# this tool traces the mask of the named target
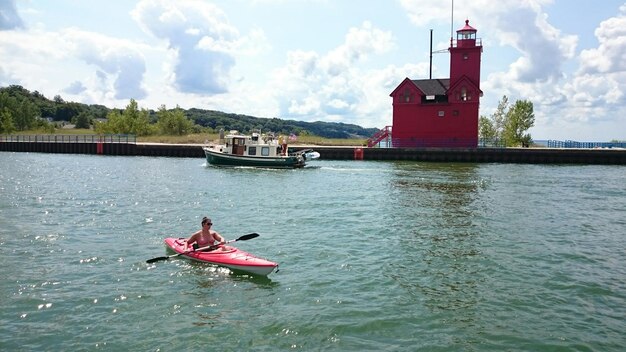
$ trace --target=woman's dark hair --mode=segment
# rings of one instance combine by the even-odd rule
[[[206,217],[203,217],[201,224],[203,225],[208,222],[211,222],[211,219],[205,216]]]

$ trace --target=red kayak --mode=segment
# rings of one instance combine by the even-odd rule
[[[278,267],[278,264],[255,256],[249,253],[232,246],[223,246],[211,251],[193,251],[185,253],[185,238],[174,238],[170,237],[165,239],[165,243],[167,248],[192,260],[209,263],[226,267],[235,270],[243,271],[259,275],[268,275]]]

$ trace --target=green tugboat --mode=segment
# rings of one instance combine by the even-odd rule
[[[277,139],[272,135],[262,135],[258,132],[251,135],[242,135],[233,131],[220,140],[220,144],[214,144],[203,147],[207,161],[210,165],[237,167],[284,168],[301,168],[305,166],[307,160],[319,158],[320,154],[310,149],[301,150],[293,153],[288,153],[287,142],[287,138],[280,137]]]

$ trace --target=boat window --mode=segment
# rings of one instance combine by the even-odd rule
[[[248,146],[248,155],[256,155],[256,147],[254,147],[250,146],[249,148]]]
[[[262,147],[261,151],[261,155],[264,156],[269,156],[269,147]]]

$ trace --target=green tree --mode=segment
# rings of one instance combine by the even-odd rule
[[[75,128],[80,129],[86,129],[90,128],[91,124],[92,118],[89,113],[85,111],[81,111],[72,121],[72,122],[75,126]]]
[[[0,111],[4,111],[4,109],[7,109],[9,113],[13,114],[12,113],[17,110],[18,103],[16,98],[12,96],[11,96],[7,91],[0,92]]]
[[[86,110],[86,105],[72,102],[67,103],[63,103],[57,104],[55,111],[55,121],[65,121],[69,122],[74,120],[80,113]]]
[[[481,115],[479,119],[479,138],[480,138],[486,141],[493,142],[498,139],[496,129],[492,120],[485,116]]]
[[[16,130],[14,125],[13,120],[11,113],[7,107],[5,107],[0,110],[0,133],[6,134],[10,134]]]
[[[492,143],[504,143],[506,147],[515,146],[528,146],[533,142],[530,134],[526,133],[534,124],[534,115],[532,102],[525,100],[518,100],[511,108],[507,97],[503,96],[499,103],[497,108],[493,115],[489,118],[481,116],[479,120],[479,137],[487,140]]]
[[[109,121],[107,117],[107,121],[101,122],[103,121],[94,121],[93,128],[94,126],[94,132],[100,134],[110,134],[114,133],[111,128],[110,119]],[[108,113],[111,114],[112,112]]]
[[[106,122],[98,123],[95,128],[96,132],[104,134],[126,134],[130,133],[130,127],[120,110],[114,109],[107,114]]]
[[[193,128],[193,124],[185,115],[183,110],[178,106],[172,110],[167,110],[164,104],[162,105],[157,113],[158,120],[157,123],[157,127],[162,134],[169,135],[185,135],[191,132]]]
[[[526,132],[534,125],[535,118],[533,104],[527,100],[518,100],[508,112],[507,111],[503,133],[503,138],[507,146],[529,146],[532,142],[531,134]]]
[[[128,128],[128,130],[119,133],[131,134],[135,134],[137,136],[142,136],[150,134],[149,111],[145,109],[139,110],[137,102],[132,98],[123,113],[123,117],[126,121],[126,125]]]
[[[504,127],[506,123],[506,118],[509,108],[509,104],[508,97],[505,94],[499,102],[496,110],[492,116],[492,120],[494,128],[496,132],[496,138],[502,139],[504,130]]]
[[[490,118],[484,116],[480,116],[479,121],[479,137],[486,139],[493,143],[502,139],[506,117],[508,110],[508,99],[505,94],[499,102],[496,111],[492,114]]]
[[[151,134],[152,129],[149,123],[149,111],[144,109],[139,110],[137,102],[132,98],[122,113],[115,109],[110,111],[107,115],[107,121],[102,123],[97,123],[94,130],[98,133],[107,134],[111,133],[118,134],[133,134],[137,136],[143,136]]]
[[[122,114],[119,110],[114,109],[110,111],[107,115],[107,121],[99,126],[102,127],[102,133],[108,133],[112,134],[117,133],[128,133],[129,129],[124,118]]]
[[[37,91],[35,91],[31,94],[33,103],[39,108],[40,113],[42,118],[53,118],[57,115],[55,103],[45,98],[42,94]]]
[[[26,130],[33,128],[35,124],[35,119],[40,116],[40,112],[36,105],[35,105],[26,99],[22,99],[19,103],[17,107],[12,113],[12,114],[16,128],[21,131]]]
[[[98,104],[94,105],[89,106],[89,112],[92,117],[98,119],[102,119],[106,118],[107,114],[109,111],[109,109],[102,105],[96,105]]]

